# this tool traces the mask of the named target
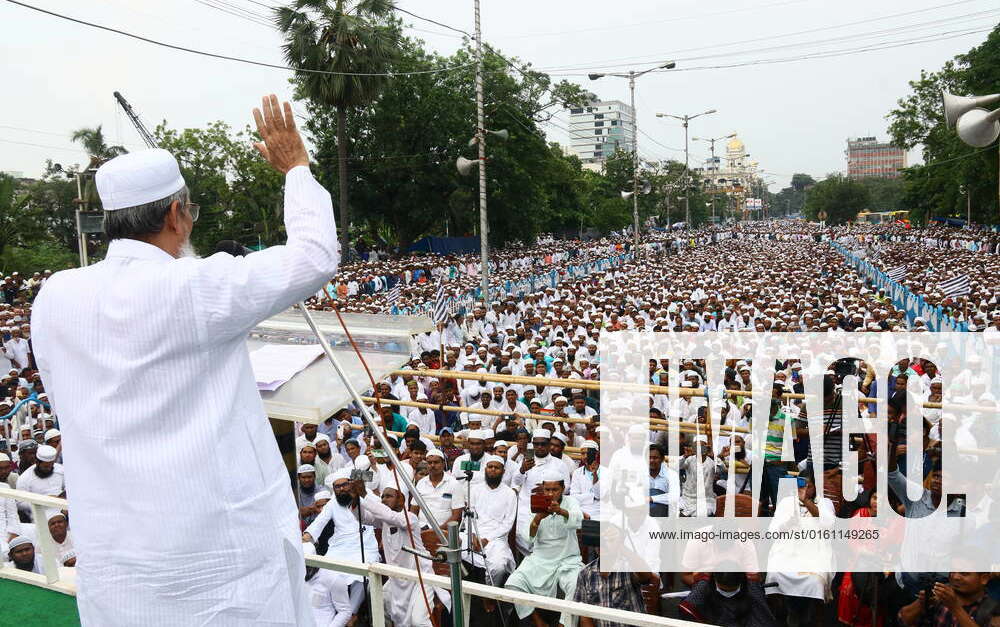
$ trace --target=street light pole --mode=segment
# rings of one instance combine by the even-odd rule
[[[635,101],[635,82],[636,72],[629,70],[630,104],[632,109],[633,123],[632,135],[633,139],[633,216],[634,238],[633,252],[637,257],[639,253],[639,244],[638,179],[639,161],[637,139],[637,127],[638,123],[636,106]]]
[[[488,236],[489,230],[487,208],[486,183],[486,163],[484,105],[483,92],[483,62],[482,41],[480,23],[480,0],[475,0],[475,34],[477,57],[475,80],[476,93],[477,121],[476,135],[478,147],[479,171],[480,240],[481,244],[481,284],[482,294],[487,310],[491,305],[491,301],[489,289],[489,249]]]
[[[676,66],[674,62],[667,62],[639,72],[631,70],[627,73],[588,73],[589,80],[597,80],[605,76],[612,76],[624,78],[629,78],[630,104],[632,112],[633,183],[632,198],[633,202],[634,254],[639,255],[639,216],[638,207],[639,185],[639,161],[637,137],[638,130],[638,120],[635,101],[635,79],[655,70],[672,69]]]
[[[687,184],[685,190],[685,227],[689,229],[691,228],[689,199],[690,183],[688,131],[690,121],[703,115],[714,114],[718,110],[712,109],[701,113],[693,115],[686,115],[680,116],[661,113],[657,113],[655,117],[670,117],[682,121],[685,134],[685,180]]]
[[[737,133],[732,133],[728,135],[716,138],[703,138],[695,137],[691,139],[694,141],[706,141],[710,143],[711,159],[711,165],[715,168],[716,160],[714,147],[716,142],[725,139],[729,139],[735,137]],[[713,224],[715,222],[716,214],[716,178],[718,170],[716,169],[711,182],[711,193],[712,215]]]

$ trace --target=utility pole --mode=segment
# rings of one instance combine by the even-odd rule
[[[633,139],[633,193],[632,198],[633,202],[634,234],[634,241],[633,252],[638,258],[639,250],[639,224],[638,201],[639,194],[638,185],[639,163],[637,136],[637,113],[635,101],[635,71],[629,70],[630,104],[632,109],[633,121],[632,137]]]
[[[480,22],[480,0],[474,0],[475,14],[475,34],[477,58],[475,81],[476,90],[477,124],[476,134],[478,147],[479,171],[480,230],[481,253],[481,286],[483,298],[488,310],[491,305],[491,301],[489,289],[489,248],[488,237],[489,231],[488,222],[486,188],[486,163],[484,105],[483,94],[483,61],[482,40]]]
[[[638,184],[639,162],[637,132],[638,122],[635,101],[635,79],[655,70],[673,69],[675,66],[674,62],[667,62],[639,72],[631,70],[627,73],[588,73],[589,80],[597,80],[605,76],[612,76],[624,78],[628,78],[630,91],[630,103],[632,111],[633,175],[633,187],[632,194],[633,206],[634,252],[637,256],[639,252],[639,223],[638,202],[639,188]]]
[[[689,143],[688,134],[689,122],[694,119],[703,115],[713,114],[717,112],[715,108],[701,113],[693,115],[686,115],[680,116],[669,114],[657,113],[655,117],[668,117],[680,120],[684,128],[685,140],[685,228],[690,229],[691,225],[689,200],[690,182],[689,159]]]

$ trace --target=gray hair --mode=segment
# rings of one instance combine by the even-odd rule
[[[166,215],[175,200],[182,205],[186,204],[189,196],[189,189],[185,186],[176,192],[162,199],[128,208],[111,211],[104,211],[103,224],[103,230],[109,239],[131,238],[152,235],[162,231]]]

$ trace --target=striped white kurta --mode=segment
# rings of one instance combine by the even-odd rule
[[[159,248],[134,239],[113,240],[105,260],[90,267],[55,273],[35,301],[32,323],[35,353],[48,394],[59,414],[65,454],[65,476],[78,558],[77,573],[79,611],[83,625],[312,625],[296,506],[287,475],[257,390],[244,339],[252,326],[318,290],[337,270],[339,252],[330,195],[312,177],[307,167],[296,167],[286,177],[284,216],[289,242],[237,259],[223,252],[204,259],[174,258]]]

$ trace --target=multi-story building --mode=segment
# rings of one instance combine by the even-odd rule
[[[848,177],[854,179],[871,177],[886,178],[897,178],[903,168],[907,167],[906,151],[887,142],[879,142],[876,137],[848,138],[846,154],[848,165]]]
[[[587,169],[600,170],[605,160],[617,150],[633,151],[634,112],[630,106],[620,101],[594,101],[583,107],[570,109],[569,135],[571,150],[582,162]]]

